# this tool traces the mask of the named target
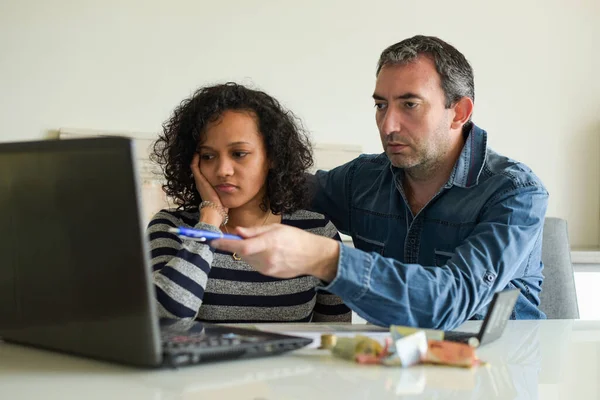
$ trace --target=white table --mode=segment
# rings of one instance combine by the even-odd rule
[[[501,339],[478,350],[479,357],[492,365],[469,370],[449,367],[419,366],[404,369],[375,366],[363,366],[331,357],[325,352],[312,349],[302,350],[286,355],[252,360],[232,361],[168,370],[142,370],[4,343],[0,343],[0,399],[82,399],[86,400],[153,399],[283,400],[350,399],[394,399],[402,396],[406,398],[463,399],[600,399],[600,321],[511,321]],[[462,328],[476,330],[478,324],[469,322]]]

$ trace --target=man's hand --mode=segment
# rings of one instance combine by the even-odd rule
[[[332,239],[312,234],[297,228],[279,224],[251,228],[238,227],[235,232],[245,240],[231,240],[221,239],[212,241],[211,246],[224,251],[235,253],[259,272],[265,275],[281,278],[291,278],[303,275],[311,275],[329,283],[336,277],[339,254],[339,243]]]

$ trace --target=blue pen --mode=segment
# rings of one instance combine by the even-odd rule
[[[174,233],[179,236],[197,241],[204,242],[208,242],[217,239],[222,239],[243,240],[240,236],[215,232],[204,230],[191,228],[181,227],[176,228],[169,228],[169,233]]]

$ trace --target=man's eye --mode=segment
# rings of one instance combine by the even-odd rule
[[[375,103],[375,108],[378,110],[383,110],[387,105],[384,103]]]
[[[417,107],[418,105],[418,103],[414,102],[405,102],[404,104],[406,108],[411,109],[413,109]]]

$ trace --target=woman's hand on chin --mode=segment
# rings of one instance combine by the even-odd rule
[[[195,153],[190,166],[193,176],[194,176],[196,188],[202,200],[212,203],[212,205],[208,207],[202,207],[200,211],[200,222],[207,223],[218,227],[223,224],[228,213],[228,209],[224,207],[218,194],[212,186],[200,171],[200,157],[199,153]]]

